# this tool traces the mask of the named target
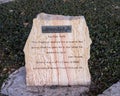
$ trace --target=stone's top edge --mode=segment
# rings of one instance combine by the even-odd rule
[[[67,16],[63,15],[51,14],[41,13],[37,15],[37,19],[50,20],[73,20],[80,19],[84,19],[84,16]]]

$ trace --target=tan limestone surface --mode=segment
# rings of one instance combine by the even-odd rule
[[[33,21],[33,25],[31,31],[27,40],[24,48],[26,68],[26,82],[28,86],[32,86],[57,85],[89,85],[91,81],[91,78],[88,67],[88,60],[90,57],[90,48],[91,40],[89,34],[89,32],[84,16],[69,16],[57,15],[53,15],[42,13],[41,12]],[[69,33],[62,32],[60,33],[54,33],[56,32],[50,33],[43,33],[42,30],[42,26],[71,26],[71,32]]]

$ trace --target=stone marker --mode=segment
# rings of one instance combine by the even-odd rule
[[[88,66],[88,60],[90,56],[90,48],[91,40],[89,36],[89,32],[85,20],[83,16],[69,16],[55,15],[51,15],[42,13],[37,16],[37,18],[33,20],[33,26],[24,48],[25,56],[26,68],[23,67],[17,70],[9,76],[7,80],[3,83],[1,90],[1,93],[11,96],[87,96],[87,92],[89,91],[89,86],[91,81]],[[53,86],[55,85],[65,85],[63,86]],[[74,86],[65,86],[67,85],[76,85]]]
[[[86,24],[85,19],[83,16],[69,16],[57,15],[53,15],[42,13],[41,12],[33,21],[33,25],[31,31],[24,48],[26,68],[26,82],[27,86],[43,86],[60,85],[64,86],[71,85],[82,85],[86,86],[90,85],[91,81],[91,79],[88,67],[88,60],[90,57],[90,48],[91,40],[89,36],[89,33],[88,28]]]

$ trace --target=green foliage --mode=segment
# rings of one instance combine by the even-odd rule
[[[90,32],[90,37],[92,38],[91,53],[91,57],[89,61],[89,66],[92,78],[92,82],[91,91],[90,93],[92,96],[102,92],[103,90],[107,88],[120,79],[120,55],[119,57],[120,51],[120,38],[119,40],[120,32],[120,4],[119,0],[68,0],[64,1],[60,0],[15,0],[15,1],[5,4],[1,4],[0,7],[0,37],[1,35],[0,42],[0,86],[2,83],[8,75],[9,74],[16,69],[24,65],[24,55],[23,50],[25,43],[30,31],[32,26],[32,22],[33,18],[35,18],[38,13],[44,12],[52,14],[74,15],[84,15],[86,19]]]

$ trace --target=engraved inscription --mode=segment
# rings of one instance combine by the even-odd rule
[[[82,69],[82,67],[80,65],[80,59],[81,61],[84,56],[81,54],[69,54],[68,51],[68,49],[70,53],[71,50],[75,51],[73,50],[78,50],[79,53],[79,50],[83,50],[83,45],[84,41],[82,40],[70,40],[66,39],[67,37],[67,35],[59,34],[47,34],[47,38],[48,38],[52,39],[50,41],[44,40],[40,41],[36,41],[32,40],[32,42],[31,42],[33,46],[31,46],[32,51],[33,50],[40,51],[38,50],[43,50],[45,54],[49,55],[47,56],[53,55],[54,58],[60,58],[57,56],[63,57],[61,56],[65,56],[65,60],[64,57],[59,59],[54,60],[56,61],[51,61],[50,59],[41,61],[40,62],[37,58],[36,61],[37,67],[34,67],[34,69]],[[38,66],[43,64],[47,64],[46,65],[52,64],[57,65],[55,64],[59,65],[66,64],[69,66],[65,67],[67,66],[62,67],[64,66],[60,67],[62,66],[52,67],[49,66],[43,67]],[[38,52],[37,51],[37,56],[41,57],[42,56],[38,56],[42,54]],[[57,39],[59,38],[63,39],[61,40]],[[57,40],[54,40],[55,39]]]

